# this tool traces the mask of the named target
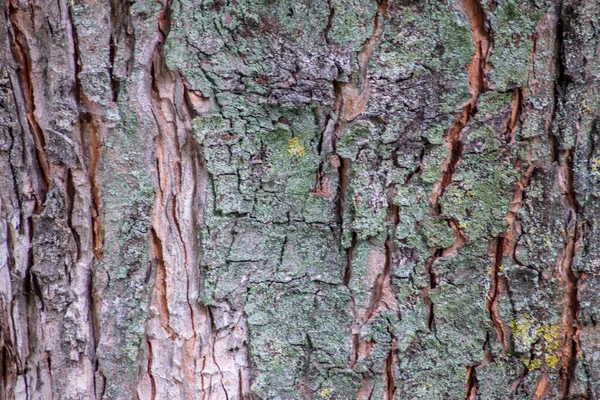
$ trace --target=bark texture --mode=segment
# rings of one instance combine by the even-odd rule
[[[0,7],[0,220],[0,399],[339,399],[600,399],[600,142],[600,5],[584,0],[4,0]]]

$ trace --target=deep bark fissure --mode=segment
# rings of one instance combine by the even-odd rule
[[[323,31],[323,35],[327,44],[330,45],[332,44],[329,37],[329,31],[330,31],[333,24],[333,20],[335,16],[335,8],[332,3],[332,0],[327,0],[330,11],[325,29]]]
[[[351,160],[341,157],[340,156],[338,171],[339,181],[339,187],[337,205],[337,221],[340,226],[343,226],[344,216],[347,196],[349,181],[350,183],[351,164]]]
[[[352,237],[350,247],[346,251],[346,265],[343,278],[342,285],[348,286],[352,277],[352,263],[354,254],[358,241],[358,234],[353,230]]]
[[[468,124],[476,110],[476,103],[481,93],[486,90],[485,75],[485,69],[491,48],[490,43],[490,33],[486,26],[486,18],[482,7],[478,0],[464,0],[463,5],[469,17],[475,50],[474,54],[469,67],[469,83],[471,98],[455,119],[445,138],[448,154],[441,166],[441,176],[433,186],[429,202],[430,206],[430,215],[439,216],[442,212],[439,202],[445,191],[452,181],[456,167],[462,155],[463,143],[461,139],[461,133]]]
[[[34,140],[37,160],[45,185],[44,192],[50,186],[50,168],[44,151],[45,139],[43,131],[38,122],[34,113],[35,108],[33,83],[31,77],[31,60],[25,32],[20,27],[18,18],[19,8],[8,1],[8,7],[9,21],[12,29],[8,32],[12,33],[11,42],[15,55],[14,59],[18,62],[17,70],[20,71],[21,78],[19,82],[22,86],[26,107],[26,113],[28,124]]]
[[[463,148],[462,131],[468,125],[476,110],[477,101],[481,93],[486,90],[485,69],[491,48],[490,37],[490,32],[486,25],[486,18],[483,8],[478,0],[464,0],[463,5],[469,19],[475,50],[469,68],[469,83],[471,98],[461,111],[446,134],[445,141],[448,152],[447,156],[441,165],[441,175],[433,186],[429,200],[429,212],[432,217],[442,217],[442,212],[440,200],[447,188],[452,182],[455,171],[462,155]],[[431,290],[435,288],[437,278],[433,270],[433,266],[438,257],[455,256],[466,240],[459,225],[455,219],[446,219],[453,232],[455,239],[454,244],[446,249],[432,249],[432,254],[425,264],[425,272],[429,277],[429,287],[422,290],[426,302],[429,306],[428,326],[431,331],[435,323],[434,312],[434,305],[429,294]]]
[[[505,354],[509,347],[507,330],[498,310],[498,301],[500,294],[504,291],[507,284],[506,279],[500,274],[503,269],[503,258],[510,255],[518,265],[516,257],[516,229],[519,222],[518,213],[522,205],[525,192],[529,184],[530,179],[536,168],[535,164],[531,163],[516,184],[511,203],[509,205],[509,210],[505,218],[508,224],[508,230],[502,235],[497,237],[491,244],[493,251],[493,260],[490,272],[491,280],[487,306],[490,315],[490,319],[497,335],[499,343],[503,346]]]
[[[562,152],[558,175],[558,180],[567,213],[567,218],[564,235],[567,240],[558,266],[563,289],[561,320],[562,349],[560,375],[560,392],[562,397],[566,397],[570,394],[570,390],[579,351],[579,334],[581,327],[578,316],[580,306],[578,296],[578,277],[573,268],[575,254],[580,241],[581,229],[578,215],[579,209],[574,188],[573,165],[573,153],[570,149]]]
[[[376,314],[378,308],[381,302],[385,283],[390,277],[393,266],[393,252],[395,247],[392,239],[389,234],[384,243],[385,253],[385,262],[383,270],[377,277],[371,291],[370,303],[366,309],[361,326],[362,326],[372,319]]]
[[[476,374],[476,366],[467,366],[466,379],[466,393],[465,400],[474,400],[477,398],[478,382]]]
[[[389,400],[393,399],[394,394],[396,389],[396,386],[394,382],[393,371],[393,366],[394,360],[393,351],[391,348],[386,358],[386,366],[385,370],[386,380],[386,391],[387,399]]]
[[[88,168],[92,193],[92,198],[93,244],[93,250],[95,255],[98,260],[102,260],[103,246],[102,221],[102,205],[101,196],[97,176],[97,169],[100,156],[100,141],[94,124],[90,124],[89,137],[89,149],[90,159]]]
[[[505,352],[508,350],[508,336],[501,318],[498,308],[498,299],[503,290],[504,280],[500,275],[501,270],[503,270],[503,260],[506,243],[505,237],[499,236],[493,243],[494,254],[493,261],[490,273],[491,281],[488,301],[487,306],[493,326],[497,334],[499,343],[503,346]]]
[[[510,143],[514,141],[514,136],[519,124],[519,120],[522,112],[523,104],[523,88],[520,87],[513,89],[512,107],[511,112],[506,124],[505,134],[508,138],[508,142]]]
[[[520,219],[518,214],[520,209],[521,209],[526,190],[529,185],[530,180],[537,168],[534,162],[528,166],[528,167],[516,184],[511,203],[510,203],[508,212],[505,218],[508,224],[508,228],[504,236],[505,240],[504,255],[511,255],[514,261],[518,264],[520,264],[516,256],[516,246],[518,241],[517,232],[517,228],[520,223]]]
[[[566,68],[565,64],[564,41],[563,0],[558,0],[555,8],[556,18],[554,52],[554,71],[553,94],[551,114],[549,120],[545,126],[546,134],[549,144],[551,155],[551,159],[553,163],[560,163],[560,145],[559,140],[553,132],[554,124],[558,116],[559,105],[564,102],[569,78],[565,72]]]
[[[559,394],[564,398],[569,397],[574,376],[577,356],[580,351],[579,334],[581,327],[579,320],[579,308],[578,287],[579,275],[575,273],[573,267],[576,250],[581,244],[581,232],[580,207],[577,201],[574,182],[574,150],[578,142],[577,137],[573,146],[563,150],[558,138],[552,130],[561,128],[555,125],[559,107],[567,102],[567,88],[571,80],[567,73],[565,47],[564,39],[565,33],[565,11],[563,0],[559,0],[556,6],[557,21],[555,31],[556,36],[555,43],[556,54],[555,59],[556,76],[554,84],[554,100],[551,119],[546,128],[551,149],[552,159],[557,168],[557,180],[566,214],[563,235],[566,243],[557,262],[558,276],[562,287],[561,316],[560,323],[561,341]],[[543,385],[541,380],[539,386]]]
[[[523,371],[517,378],[512,381],[510,388],[510,398],[513,399],[517,395],[518,391],[526,377],[528,376],[529,370],[528,366],[524,366],[526,367],[523,367]],[[531,355],[529,360],[527,361],[530,362],[533,360],[533,355]]]
[[[174,340],[179,336],[171,327],[169,323],[170,314],[168,308],[168,297],[166,276],[166,272],[163,255],[162,242],[155,229],[151,228],[152,240],[152,252],[157,265],[155,283],[156,287],[160,294],[160,315],[162,326],[169,335]]]
[[[151,398],[152,400],[156,399],[156,381],[152,372],[153,368],[153,354],[151,341],[147,340],[148,355],[148,359],[147,370],[150,378],[151,384]]]
[[[428,280],[428,286],[422,290],[422,294],[428,308],[428,315],[427,324],[429,331],[433,331],[435,327],[435,313],[434,304],[430,296],[430,291],[436,288],[437,284],[437,277],[433,270],[433,264],[438,258],[442,257],[443,251],[442,249],[435,249],[433,255],[426,261],[424,270]]]

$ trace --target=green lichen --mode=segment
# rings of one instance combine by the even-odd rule
[[[511,0],[500,2],[493,5],[491,1],[481,1],[493,31],[494,47],[489,60],[492,69],[487,78],[497,91],[505,91],[512,88],[525,86],[528,70],[528,62],[534,46],[534,36],[538,23],[545,13],[541,9],[530,3]]]

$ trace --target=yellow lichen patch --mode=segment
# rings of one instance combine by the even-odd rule
[[[559,351],[561,343],[560,338],[560,327],[558,323],[548,324],[543,324],[526,314],[519,321],[510,321],[511,330],[515,340],[527,347],[531,347],[534,343],[539,342],[535,347],[539,350],[543,351],[544,356],[543,359],[550,368],[556,368],[559,360],[557,353]],[[530,371],[539,367],[541,363],[539,358],[525,361],[525,364]]]
[[[289,140],[289,144],[288,151],[292,156],[301,157],[305,156],[306,152],[305,148],[297,137],[295,137]]]
[[[546,348],[546,356],[545,358],[546,362],[550,368],[556,368],[559,359],[556,353],[559,349],[561,344],[560,337],[560,327],[557,322],[556,324],[542,326],[541,329],[542,336],[545,342]]]
[[[550,368],[555,369],[559,360],[557,355],[555,354],[550,354],[545,356],[547,357],[545,358],[546,362]]]
[[[541,366],[541,362],[539,359],[535,358],[530,360],[529,360],[527,364],[527,369],[530,371],[532,371],[540,367]]]
[[[600,158],[596,157],[595,157],[590,161],[592,161],[591,172],[596,175],[600,174]]]
[[[330,388],[324,388],[320,391],[319,395],[321,398],[325,398],[330,396],[332,392],[332,389]]]
[[[510,321],[511,330],[513,335],[516,339],[527,347],[531,345],[538,339],[539,335],[538,331],[537,333],[536,321],[532,318],[525,314],[524,318],[517,321]]]
[[[558,323],[548,325],[544,325],[540,327],[540,333],[545,341],[547,350],[551,351],[555,351],[559,349],[560,345],[560,327]]]

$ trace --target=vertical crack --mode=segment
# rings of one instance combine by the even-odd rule
[[[323,197],[334,197],[329,188],[329,179],[325,171],[324,163],[329,162],[338,167],[345,161],[332,160],[338,156],[331,157],[331,153],[335,152],[336,144],[343,136],[350,123],[355,120],[363,113],[371,94],[371,89],[368,77],[368,66],[384,29],[385,21],[387,17],[387,0],[379,0],[374,19],[372,35],[367,39],[358,53],[358,67],[348,82],[333,81],[334,96],[333,109],[327,119],[322,135],[320,147],[322,161],[316,175],[314,193]]]
[[[471,98],[455,119],[445,137],[445,142],[448,152],[446,159],[440,164],[441,176],[433,185],[429,201],[430,216],[438,217],[442,215],[440,200],[447,188],[452,182],[456,168],[461,158],[463,149],[463,142],[460,135],[470,121],[476,110],[476,104],[480,95],[486,88],[485,69],[491,48],[490,32],[484,11],[479,0],[463,0],[463,6],[469,18],[475,51],[469,66],[469,83]],[[447,219],[449,226],[453,231],[455,241],[453,245],[446,249],[432,249],[433,253],[427,260],[425,264],[425,272],[429,277],[429,286],[423,290],[423,295],[429,307],[428,327],[431,331],[434,325],[434,306],[429,294],[431,290],[435,288],[437,277],[433,271],[433,266],[438,257],[455,256],[466,240],[458,223],[452,219]]]
[[[505,237],[501,236],[496,238],[493,244],[494,252],[492,268],[490,272],[491,278],[491,282],[487,306],[493,326],[497,334],[499,343],[503,346],[506,352],[508,348],[508,336],[498,310],[498,305],[497,305],[499,294],[503,291],[504,283],[503,279],[499,275],[499,273],[503,267],[502,266],[505,246],[506,242]]]
[[[476,400],[477,396],[478,384],[476,373],[476,366],[472,365],[467,367],[466,378],[466,393],[465,400]]]
[[[352,277],[352,265],[354,252],[358,241],[358,234],[353,231],[352,234],[352,238],[350,247],[346,250],[346,266],[343,279],[343,285],[348,286]]]
[[[347,196],[349,182],[350,180],[350,168],[351,164],[350,160],[346,158],[340,157],[340,165],[338,169],[339,179],[340,179],[339,188],[337,207],[337,216],[339,225],[342,226],[343,224],[344,215]]]
[[[323,33],[324,38],[327,44],[330,45],[332,44],[330,39],[329,36],[329,31],[330,31],[333,24],[333,20],[335,16],[335,8],[332,3],[332,0],[328,0],[328,5],[330,9],[330,13],[328,17],[327,23]]]
[[[394,381],[393,374],[393,352],[394,351],[390,350],[386,358],[385,365],[386,363],[386,395],[389,400],[393,399],[396,388]]]
[[[45,185],[44,191],[49,187],[50,181],[50,168],[44,151],[45,141],[44,133],[35,116],[35,107],[33,85],[31,78],[32,63],[28,44],[25,33],[20,27],[18,16],[19,8],[9,0],[8,4],[10,27],[9,31],[11,34],[12,48],[14,52],[14,58],[17,62],[17,70],[20,72],[21,78],[20,82],[23,86],[23,92],[25,100],[27,120],[33,136],[37,159]]]
[[[583,221],[579,220],[580,207],[577,201],[574,186],[574,153],[573,149],[577,144],[577,138],[574,146],[564,150],[560,149],[559,139],[554,133],[551,126],[555,125],[559,104],[564,103],[568,85],[570,80],[566,72],[564,48],[564,29],[563,0],[559,0],[556,5],[555,59],[556,77],[554,88],[554,100],[551,119],[546,128],[552,154],[552,161],[558,164],[557,180],[566,214],[563,232],[565,243],[562,253],[557,261],[557,265],[559,280],[563,290],[561,305],[562,306],[560,323],[561,339],[559,386],[559,392],[562,398],[569,397],[577,360],[577,356],[580,351],[579,334],[581,327],[579,320],[579,311],[580,307],[578,295],[579,274],[574,271],[574,259],[577,248],[581,245],[582,227]],[[540,381],[539,386],[544,382]]]
[[[581,327],[579,320],[578,277],[573,268],[575,254],[581,238],[581,228],[578,219],[578,206],[575,195],[573,172],[573,150],[569,149],[562,152],[560,159],[560,165],[558,175],[558,180],[565,206],[568,214],[564,233],[567,241],[559,262],[558,266],[563,288],[561,319],[561,328],[562,346],[560,376],[560,393],[563,398],[569,395],[579,351],[579,334]]]
[[[174,341],[179,335],[171,328],[169,320],[170,319],[170,315],[168,307],[168,298],[166,277],[166,270],[163,253],[162,242],[154,226],[151,229],[152,238],[151,245],[152,254],[157,266],[155,286],[155,290],[158,290],[160,299],[158,307],[160,316],[161,325]]]
[[[505,242],[504,255],[512,255],[513,259],[518,263],[515,253],[517,241],[517,229],[519,222],[518,212],[521,208],[525,192],[529,184],[531,178],[537,167],[534,162],[528,166],[528,167],[517,183],[514,191],[512,200],[509,206],[508,212],[505,218],[508,224],[508,228],[504,236]]]
[[[353,74],[349,82],[334,81],[334,98],[333,109],[325,125],[322,136],[320,147],[322,161],[317,174],[314,193],[326,197],[333,197],[329,189],[329,182],[325,170],[325,163],[329,162],[337,171],[339,181],[337,195],[337,221],[343,233],[344,227],[344,218],[350,175],[351,161],[335,154],[336,146],[350,124],[363,114],[371,94],[371,88],[368,76],[368,67],[380,38],[383,33],[388,10],[387,0],[378,0],[376,13],[374,17],[372,33],[367,39],[358,53],[358,69]],[[386,282],[390,276],[393,265],[393,253],[394,247],[393,234],[388,234],[385,243],[385,264],[372,287],[370,299],[363,316],[359,318],[356,308],[354,293],[350,290],[350,305],[354,320],[352,343],[353,350],[350,355],[349,366],[354,368],[359,357],[361,347],[364,343],[360,336],[360,330],[375,314],[382,300]],[[395,387],[393,376],[393,368],[395,345],[395,339],[392,339],[392,346],[385,360],[385,369],[386,395],[389,400],[393,398]],[[352,230],[351,246],[346,250],[346,266],[342,282],[348,288],[352,278],[352,265],[354,252],[358,242],[358,233]],[[329,0],[330,13],[328,22],[324,32],[326,43],[331,44],[328,35],[335,16],[335,8]],[[398,208],[392,205],[392,216],[387,218],[393,222],[393,233],[398,221]],[[363,373],[363,384],[367,389],[369,379]]]
[[[475,110],[479,95],[486,89],[485,76],[485,68],[490,51],[490,35],[489,30],[486,26],[486,18],[482,7],[478,0],[464,0],[463,5],[469,17],[475,52],[469,66],[469,83],[471,95],[471,99],[455,119],[453,124],[447,134],[445,139],[449,152],[441,167],[441,176],[434,184],[430,198],[430,213],[435,216],[441,215],[439,200],[452,180],[454,172],[462,154],[463,144],[460,137],[463,129],[469,122]]]
[[[494,251],[492,265],[490,273],[491,280],[487,306],[492,324],[496,332],[499,342],[507,353],[509,347],[507,329],[500,316],[497,305],[499,296],[505,289],[506,282],[499,274],[503,268],[503,256],[512,256],[517,263],[515,252],[516,246],[516,233],[518,221],[518,213],[521,207],[525,191],[529,184],[529,181],[536,168],[535,164],[531,163],[528,167],[525,172],[517,182],[509,208],[508,212],[505,218],[508,224],[508,228],[506,232],[494,239],[491,246]]]
[[[428,328],[431,332],[434,328],[435,320],[434,308],[434,304],[431,299],[430,294],[431,290],[435,289],[437,285],[437,277],[433,270],[433,264],[435,260],[442,256],[443,250],[441,249],[436,249],[433,255],[427,259],[425,266],[425,273],[428,278],[428,286],[423,289],[422,292],[425,301],[428,307]]]
[[[378,276],[371,290],[372,293],[369,306],[367,308],[363,318],[363,326],[374,317],[381,302],[384,289],[385,282],[390,276],[393,264],[393,252],[395,247],[394,245],[392,236],[388,235],[384,243],[385,251],[385,262],[383,270]]]
[[[211,308],[208,306],[208,315],[210,319],[211,326],[210,333],[210,337],[211,355],[214,363],[221,377],[220,382],[221,387],[224,393],[227,400],[229,400],[229,396],[224,384],[224,376],[215,356],[215,348],[217,337],[217,328],[214,320],[214,316]]]
[[[511,113],[507,121],[505,130],[505,134],[508,138],[508,142],[510,143],[514,141],[514,135],[517,128],[522,111],[524,91],[523,88],[520,87],[513,90],[512,106]]]
[[[147,372],[150,379],[151,385],[151,400],[157,399],[156,398],[156,381],[152,371],[153,371],[153,351],[151,342],[147,339],[148,353],[148,357]]]

